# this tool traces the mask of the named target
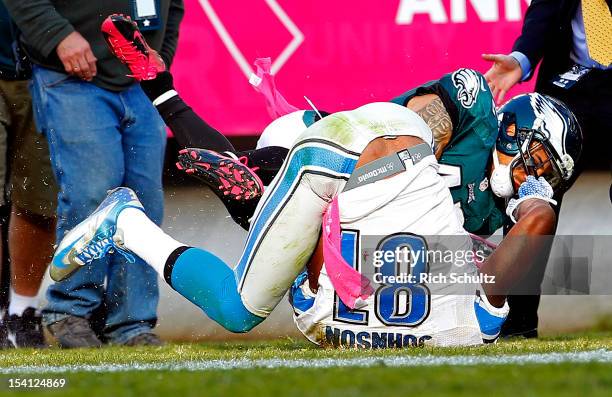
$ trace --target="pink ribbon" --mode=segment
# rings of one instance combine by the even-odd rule
[[[334,197],[323,217],[323,229],[322,233],[323,241],[323,254],[326,269],[331,282],[336,292],[343,303],[351,309],[355,309],[357,300],[365,301],[374,291],[370,285],[369,280],[347,263],[341,254],[341,238],[339,209],[337,197]]]
[[[271,58],[257,58],[254,64],[256,68],[256,74],[257,78],[251,78],[251,83],[256,90],[264,96],[268,112],[273,119],[277,118],[296,111],[300,110],[287,102],[287,101],[276,88],[275,84],[274,77],[271,73]]]

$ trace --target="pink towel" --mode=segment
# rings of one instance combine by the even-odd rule
[[[287,114],[300,110],[287,102],[287,101],[276,88],[274,78],[270,71],[271,69],[271,58],[258,58],[255,62],[256,72],[254,76],[251,76],[250,82],[256,90],[262,94],[266,101],[267,109],[272,119],[276,119]]]
[[[355,309],[357,303],[364,304],[366,299],[374,292],[367,278],[357,271],[345,261],[341,254],[341,244],[340,223],[339,208],[337,198],[334,197],[323,217],[323,253],[326,269],[329,277],[336,292],[343,303],[351,309]]]

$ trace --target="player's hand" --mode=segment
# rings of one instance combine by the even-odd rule
[[[518,61],[513,56],[498,54],[483,54],[482,58],[493,63],[490,69],[484,75],[491,90],[494,98],[498,104],[502,102],[506,94],[515,84],[519,82],[522,76],[522,70]]]
[[[64,38],[58,45],[56,49],[57,54],[65,69],[66,73],[76,76],[90,82],[97,73],[96,64],[97,60],[92,51],[89,42],[79,33],[75,31]]]
[[[506,212],[513,222],[517,223],[514,215],[520,204],[525,201],[532,199],[538,199],[546,201],[556,206],[556,201],[552,199],[554,192],[550,184],[546,181],[544,177],[535,178],[533,175],[528,175],[526,181],[521,184],[518,190],[518,199],[511,199],[508,204]]]

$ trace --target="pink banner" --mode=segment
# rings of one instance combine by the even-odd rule
[[[385,101],[420,83],[437,78],[458,67],[470,67],[485,72],[490,65],[479,57],[485,52],[507,53],[520,32],[522,17],[529,1],[523,0],[334,0],[259,0],[243,1],[211,0],[186,0],[186,14],[180,30],[179,46],[173,69],[178,91],[204,119],[228,135],[250,135],[259,133],[271,120],[263,100],[248,82],[255,58],[270,57],[278,88],[289,102],[299,108],[309,108],[304,96],[308,97],[317,108],[329,111],[346,110],[372,101]],[[533,84],[523,84],[513,90],[510,95],[530,90]]]

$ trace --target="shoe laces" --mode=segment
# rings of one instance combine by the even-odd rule
[[[121,42],[115,38],[111,39],[113,44],[112,46],[113,50],[118,57],[130,65],[140,60],[148,63],[148,59],[146,55],[137,49],[137,47],[130,41]]]
[[[254,172],[258,171],[259,169],[260,168],[256,166],[254,167],[249,167],[248,162],[248,157],[244,156],[242,156],[238,158],[238,161],[242,164],[247,167]]]
[[[108,233],[102,234],[95,234],[96,228],[92,225],[85,238],[87,242],[79,253],[75,255],[82,263],[87,264],[95,260],[103,257],[107,254],[115,251],[124,256],[129,263],[134,263],[135,259],[133,255],[123,247],[123,240],[121,231],[114,226],[110,228]]]
[[[122,42],[119,40],[111,38],[113,51],[117,57],[118,57],[128,65],[134,74],[130,77],[140,78],[149,77],[156,74],[158,72],[157,68],[153,65],[151,63],[148,56],[137,48],[132,41],[128,41]],[[140,36],[135,36],[134,40],[135,40]]]

